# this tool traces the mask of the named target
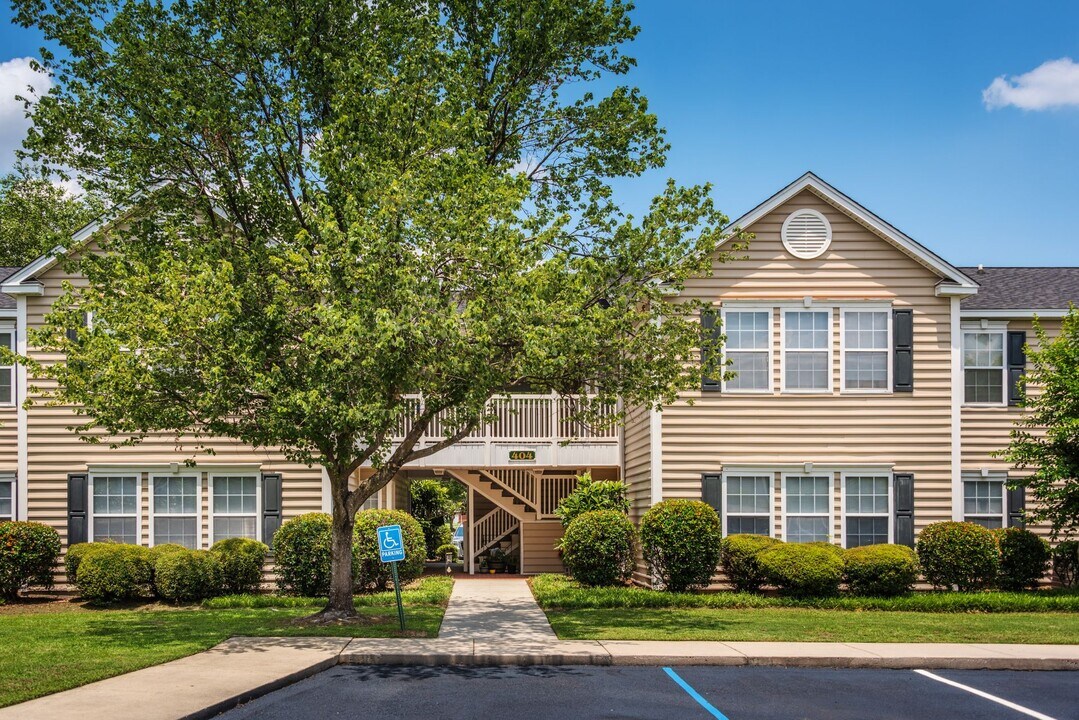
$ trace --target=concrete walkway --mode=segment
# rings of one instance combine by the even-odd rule
[[[470,640],[482,643],[492,642],[503,643],[509,638],[522,643],[550,643],[558,640],[545,615],[536,602],[526,580],[522,578],[506,579],[480,579],[455,581],[450,599],[439,633],[439,639],[449,641]]]

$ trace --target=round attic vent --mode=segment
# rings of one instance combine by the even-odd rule
[[[815,210],[809,209],[800,209],[790,214],[783,224],[781,234],[782,241],[787,250],[796,257],[803,259],[813,259],[823,254],[830,244],[832,237],[831,226],[823,215]]]

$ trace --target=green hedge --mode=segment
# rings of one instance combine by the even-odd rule
[[[594,586],[605,586],[623,584],[630,579],[635,565],[637,534],[632,522],[619,510],[597,510],[583,513],[575,517],[566,529],[559,546],[562,552],[563,563],[570,575],[583,584]]]
[[[620,481],[593,481],[588,473],[579,478],[577,486],[574,491],[560,501],[555,510],[555,514],[566,529],[572,521],[583,513],[602,510],[618,511],[624,515],[629,512],[629,502],[626,495],[626,485]]]
[[[712,507],[701,501],[687,500],[667,500],[656,504],[646,512],[642,519],[640,533],[643,555],[654,576],[658,578],[665,589],[676,592],[708,586],[718,567],[722,531],[719,518]]]
[[[844,566],[841,553],[814,543],[783,543],[764,550],[757,556],[757,561],[770,582],[778,587],[783,594],[798,597],[837,595],[843,576]]]
[[[324,513],[307,513],[284,522],[276,532],[273,539],[273,550],[279,590],[284,593],[303,596],[328,596],[330,581],[331,516]]]
[[[147,548],[134,545],[114,543],[93,543],[98,546],[82,552],[81,559],[77,564],[75,584],[84,599],[94,602],[108,602],[133,599],[149,595],[153,578],[153,553]]]
[[[767,536],[748,534],[734,534],[722,539],[720,546],[720,560],[728,580],[736,590],[744,592],[756,592],[769,580],[757,560],[758,556],[763,550],[781,543],[780,540]]]
[[[443,560],[448,554],[451,558],[455,562],[458,558],[458,550],[457,546],[450,543],[439,546],[436,550],[436,558]]]
[[[976,590],[991,586],[996,582],[1000,565],[1000,553],[993,532],[975,523],[947,521],[931,524],[921,531],[916,545],[917,553],[925,580],[935,587],[948,589],[955,585],[961,591]]]
[[[994,530],[1000,553],[1000,565],[998,585],[1004,590],[1019,590],[1036,587],[1041,580],[1048,572],[1051,555],[1049,543],[1029,531],[1018,527],[1010,527]]]
[[[61,542],[57,531],[48,525],[34,522],[10,521],[0,523],[0,599],[14,600],[21,589],[30,585],[51,589],[53,582],[52,571],[61,550]]]
[[[222,587],[222,567],[218,554],[209,551],[185,549],[181,552],[177,551],[164,553],[157,558],[154,567],[154,583],[155,593],[162,599],[174,602],[197,602],[220,594]]]
[[[1063,586],[1067,588],[1079,588],[1079,541],[1070,540],[1059,543],[1052,552],[1053,577]]]
[[[401,525],[406,559],[397,563],[399,580],[405,582],[418,578],[422,574],[426,557],[426,548],[423,530],[419,522],[408,513],[398,510],[371,509],[360,512],[357,516],[354,533],[354,584],[358,591],[382,590],[392,582],[392,572],[390,564],[381,562],[377,537],[377,528],[389,525]]]
[[[844,579],[850,591],[856,595],[886,597],[892,597],[910,592],[918,577],[919,568],[916,554],[913,549],[901,545],[879,544],[858,547],[846,550],[843,555],[844,563]]]
[[[209,550],[216,556],[221,568],[222,577],[221,582],[223,592],[234,594],[254,593],[258,591],[261,584],[263,567],[269,548],[264,544],[256,540],[247,538],[229,538],[217,542]]]

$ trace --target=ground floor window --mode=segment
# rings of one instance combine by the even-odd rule
[[[191,549],[197,549],[199,545],[199,528],[198,489],[199,479],[198,475],[173,476],[151,476],[154,518],[153,544],[158,545],[170,543],[179,544]]]
[[[211,479],[212,490],[213,542],[234,537],[242,537],[258,539],[258,505],[257,500],[258,484],[256,475],[213,475]]]
[[[139,473],[123,474],[91,475],[93,520],[92,524],[92,540],[96,542],[105,541],[133,544],[139,544],[139,526],[138,489],[140,479]]]
[[[964,520],[978,524],[990,529],[997,529],[1004,526],[1005,507],[1004,502],[1004,490],[1005,478],[1001,476],[987,476],[973,475],[964,475],[963,486]]]
[[[844,521],[845,529],[844,546],[850,548],[866,545],[888,543],[890,539],[890,477],[885,475],[845,475],[844,480]]]
[[[0,475],[0,520],[14,520],[14,491],[15,485],[13,477]]]
[[[814,475],[812,476],[786,476],[784,504],[785,518],[785,540],[789,542],[810,542],[829,541],[831,536],[832,477],[828,475]]]
[[[771,508],[773,493],[771,474],[750,474],[726,475],[726,534],[747,534],[770,535],[772,530],[771,525]]]

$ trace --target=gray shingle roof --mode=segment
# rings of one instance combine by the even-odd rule
[[[1079,305],[1079,267],[985,267],[980,270],[975,267],[963,267],[959,269],[977,282],[980,288],[977,294],[962,301],[963,310],[1015,309],[1019,310],[1056,309],[1067,309],[1070,302]]]
[[[0,309],[12,309],[16,307],[16,304],[14,298],[6,294],[0,293]],[[0,283],[22,268],[19,267],[0,267]]]

